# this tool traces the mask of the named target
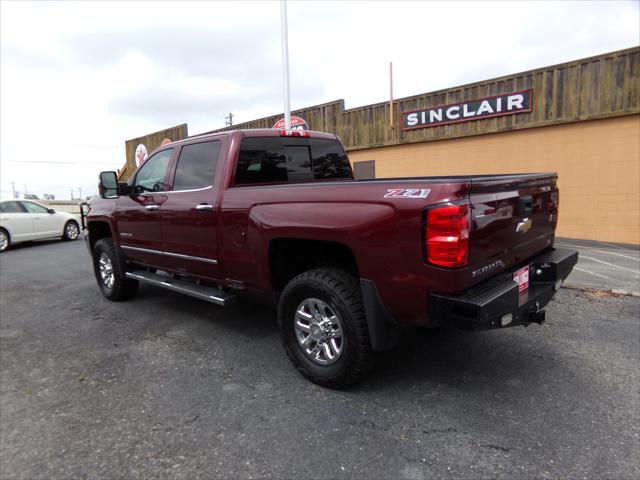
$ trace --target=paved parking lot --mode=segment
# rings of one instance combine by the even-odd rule
[[[554,244],[558,247],[564,247],[579,250],[579,261],[567,282],[567,286],[583,287],[610,290],[621,293],[640,296],[640,247],[631,245],[580,240],[562,238],[558,238]]]
[[[408,336],[399,347],[381,356],[379,368],[367,381],[346,392],[329,391],[309,383],[294,371],[280,345],[273,308],[250,300],[226,309],[144,285],[134,301],[118,304],[105,301],[96,287],[83,243],[53,242],[19,246],[0,255],[0,479],[111,478],[153,477],[164,478],[481,478],[636,478],[640,475],[639,324],[640,298],[626,296],[617,297],[563,289],[548,310],[547,325],[473,334],[450,331],[422,331]]]

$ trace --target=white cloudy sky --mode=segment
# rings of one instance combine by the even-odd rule
[[[224,126],[224,115],[233,111],[237,123],[282,112],[282,86],[279,2],[48,2],[32,3],[1,1],[0,6],[1,61],[0,68],[0,190],[3,197],[10,195],[12,181],[20,192],[55,194],[59,198],[69,198],[71,189],[93,194],[99,170],[120,168],[124,162],[124,140],[186,122],[191,135]],[[394,85],[397,98],[639,45],[640,2],[634,1],[436,2],[370,2],[292,1],[288,3],[292,108],[298,108],[343,98],[348,108],[388,99],[388,61],[394,61]]]

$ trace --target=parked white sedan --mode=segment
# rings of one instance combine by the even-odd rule
[[[0,251],[6,250],[10,244],[49,238],[59,237],[65,240],[77,240],[80,231],[78,219],[74,215],[64,212],[58,212],[37,202],[28,200],[9,200],[0,202]]]

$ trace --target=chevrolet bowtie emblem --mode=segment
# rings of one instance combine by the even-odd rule
[[[516,233],[527,233],[530,229],[532,225],[533,221],[529,218],[525,218],[517,224],[516,231]]]

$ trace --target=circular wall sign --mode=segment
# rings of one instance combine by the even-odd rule
[[[140,144],[136,147],[135,156],[136,166],[139,167],[145,162],[148,156],[148,153],[145,145],[144,144]]]
[[[291,116],[291,130],[308,130],[308,126],[305,120],[299,117],[295,116]],[[278,121],[273,125],[272,129],[284,129],[285,122],[283,118]]]

